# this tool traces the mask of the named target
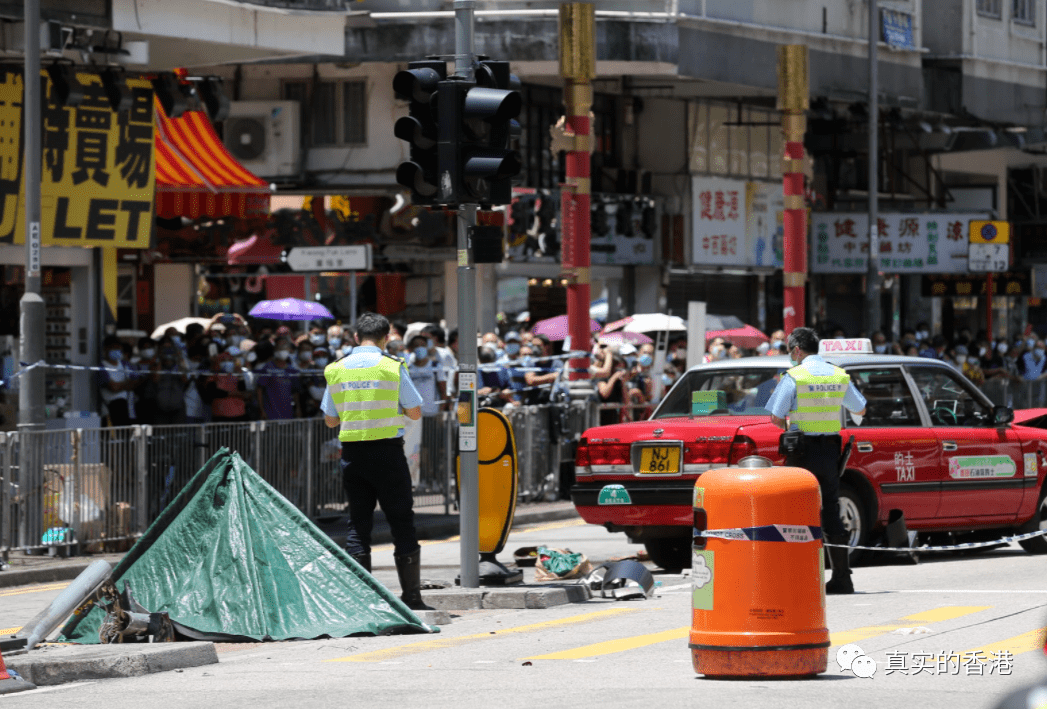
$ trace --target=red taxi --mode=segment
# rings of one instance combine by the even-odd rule
[[[843,441],[856,437],[841,483],[840,513],[853,545],[868,545],[880,539],[890,510],[901,509],[910,531],[963,533],[990,530],[999,534],[1047,530],[1047,409],[1014,410],[994,405],[953,366],[937,360],[872,354],[869,340],[823,340],[821,353],[827,361],[844,368],[867,401],[867,413],[859,426],[843,411]],[[626,533],[631,541],[644,544],[652,560],[663,568],[682,568],[690,565],[692,493],[696,479],[706,470],[729,466],[750,455],[762,455],[781,465],[785,462],[778,452],[779,430],[764,407],[780,376],[791,366],[785,356],[725,360],[693,367],[668,392],[649,420],[591,428],[582,435],[576,452],[576,483],[571,490],[572,499],[584,521]],[[1047,538],[1040,536],[1019,542],[1030,553],[1047,554]]]

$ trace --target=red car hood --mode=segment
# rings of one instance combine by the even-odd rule
[[[1047,408],[1037,408],[1033,409],[1024,409],[1014,411],[1014,423],[1019,425],[1040,417],[1047,415]]]

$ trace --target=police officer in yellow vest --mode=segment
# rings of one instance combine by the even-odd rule
[[[380,504],[394,538],[394,557],[402,591],[401,599],[412,610],[433,610],[422,601],[420,590],[420,549],[414,525],[412,485],[404,448],[404,415],[413,420],[420,419],[423,400],[411,381],[402,361],[384,352],[390,328],[388,320],[382,315],[366,313],[357,318],[357,345],[349,355],[326,366],[324,373],[328,385],[321,403],[327,426],[338,429],[342,448],[341,463],[344,487],[349,500],[349,522],[345,551],[367,570],[371,570],[371,537],[375,504]]]
[[[841,407],[847,408],[858,421],[865,413],[866,401],[844,370],[828,363],[818,355],[818,337],[813,329],[802,327],[793,330],[786,341],[792,366],[781,379],[766,405],[773,423],[784,431],[779,449],[786,451],[786,465],[807,469],[814,474],[820,485],[822,502],[821,519],[825,538],[832,544],[848,544],[848,536],[839,515],[839,461],[841,453]],[[826,593],[846,594],[854,592],[848,558],[849,550],[845,547],[829,547],[829,555],[833,570],[831,581],[826,584]]]

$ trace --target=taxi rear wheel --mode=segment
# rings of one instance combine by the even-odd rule
[[[647,540],[644,545],[650,560],[659,567],[670,572],[678,572],[684,568],[689,568],[691,564],[691,553],[692,539],[687,537],[668,537]]]
[[[867,521],[865,507],[859,494],[855,489],[846,484],[841,484],[839,495],[839,513],[848,538],[848,546],[861,546],[866,545],[869,526]],[[849,555],[852,562],[861,556],[861,551],[852,549]]]
[[[1033,518],[1019,529],[1019,533],[1029,533],[1039,531],[1047,531],[1047,483],[1045,483],[1040,494],[1036,513]],[[1023,540],[1019,542],[1023,549],[1032,554],[1047,554],[1047,536],[1041,536]]]

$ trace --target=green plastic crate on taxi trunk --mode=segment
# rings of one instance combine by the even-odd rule
[[[726,393],[720,390],[705,390],[701,391],[692,391],[691,415],[708,415],[714,410],[727,408]]]

